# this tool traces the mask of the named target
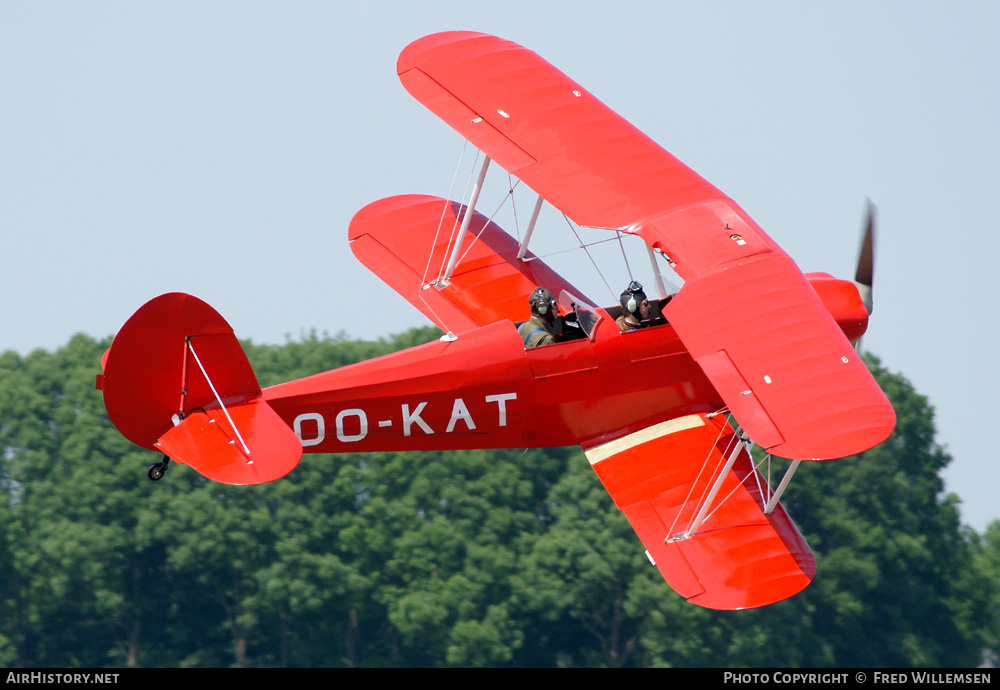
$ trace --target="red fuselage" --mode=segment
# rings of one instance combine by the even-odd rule
[[[606,317],[596,330],[594,342],[585,339],[525,350],[513,323],[501,322],[462,334],[454,342],[438,341],[264,390],[265,399],[301,438],[306,452],[329,452],[562,446],[591,443],[610,434],[618,435],[679,414],[720,408],[719,398],[668,324],[621,334],[612,319]]]
[[[305,452],[367,452],[379,450],[428,450],[517,447],[589,446],[672,417],[722,408],[721,399],[668,324],[621,333],[606,312],[593,337],[526,350],[512,322],[504,321],[461,334],[453,341],[441,340],[263,390],[264,398],[301,438]],[[867,325],[867,316],[853,283],[814,273],[808,278],[849,339],[860,337]]]

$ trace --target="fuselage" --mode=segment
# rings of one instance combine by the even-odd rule
[[[606,316],[596,329],[593,341],[587,338],[525,350],[513,323],[505,321],[464,333],[452,341],[438,341],[264,390],[265,399],[299,435],[306,452],[318,452],[559,446],[586,444],[680,414],[719,408],[718,396],[667,324],[620,334],[615,322]]]
[[[305,452],[368,452],[380,450],[427,450],[593,445],[675,416],[721,409],[722,400],[668,323],[621,333],[608,312],[599,309],[602,318],[590,337],[526,350],[513,323],[505,321],[381,357],[265,389],[264,398],[301,439]],[[867,325],[867,315],[853,284],[824,274],[810,274],[809,280],[849,339],[860,337]]]

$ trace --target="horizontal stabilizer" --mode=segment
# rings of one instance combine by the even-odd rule
[[[764,514],[766,482],[753,467],[747,451],[721,416],[690,415],[658,424],[610,442],[587,449],[586,454],[598,476],[639,537],[657,568],[674,590],[693,603],[709,608],[730,610],[759,607],[790,597],[808,585],[815,573],[815,560],[809,547],[779,503],[770,514]],[[724,466],[729,459],[734,461],[727,471]]]
[[[269,482],[283,477],[296,467],[302,457],[302,445],[297,436],[267,403],[259,399],[247,403],[221,409],[199,410],[192,413],[162,436],[155,445],[173,460],[190,466],[208,478],[225,484],[248,485]]]

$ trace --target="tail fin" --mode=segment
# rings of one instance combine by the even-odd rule
[[[300,439],[262,398],[260,386],[245,353],[226,320],[208,304],[185,293],[168,293],[145,303],[122,327],[101,362],[105,373],[97,379],[110,419],[124,436],[141,447],[162,451],[176,461],[187,464],[212,480],[230,484],[255,484],[276,480],[294,469],[303,454]]]

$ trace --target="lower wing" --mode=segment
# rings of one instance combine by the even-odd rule
[[[584,451],[595,471],[646,547],[647,554],[673,589],[691,602],[708,608],[732,610],[763,606],[790,597],[808,585],[815,573],[815,559],[805,540],[779,504],[765,514],[767,484],[753,466],[748,451],[721,416],[691,415],[664,422]]]
[[[449,260],[467,206],[437,197],[422,195],[402,195],[382,199],[366,206],[355,215],[349,226],[351,249],[359,260],[445,332],[459,333],[503,320],[517,321],[529,318],[528,295],[540,285],[557,294],[564,289],[582,298],[582,293],[529,252],[523,259],[517,258],[519,246],[516,240],[480,213],[474,212],[460,242],[459,263],[448,280],[439,280],[439,275]]]

